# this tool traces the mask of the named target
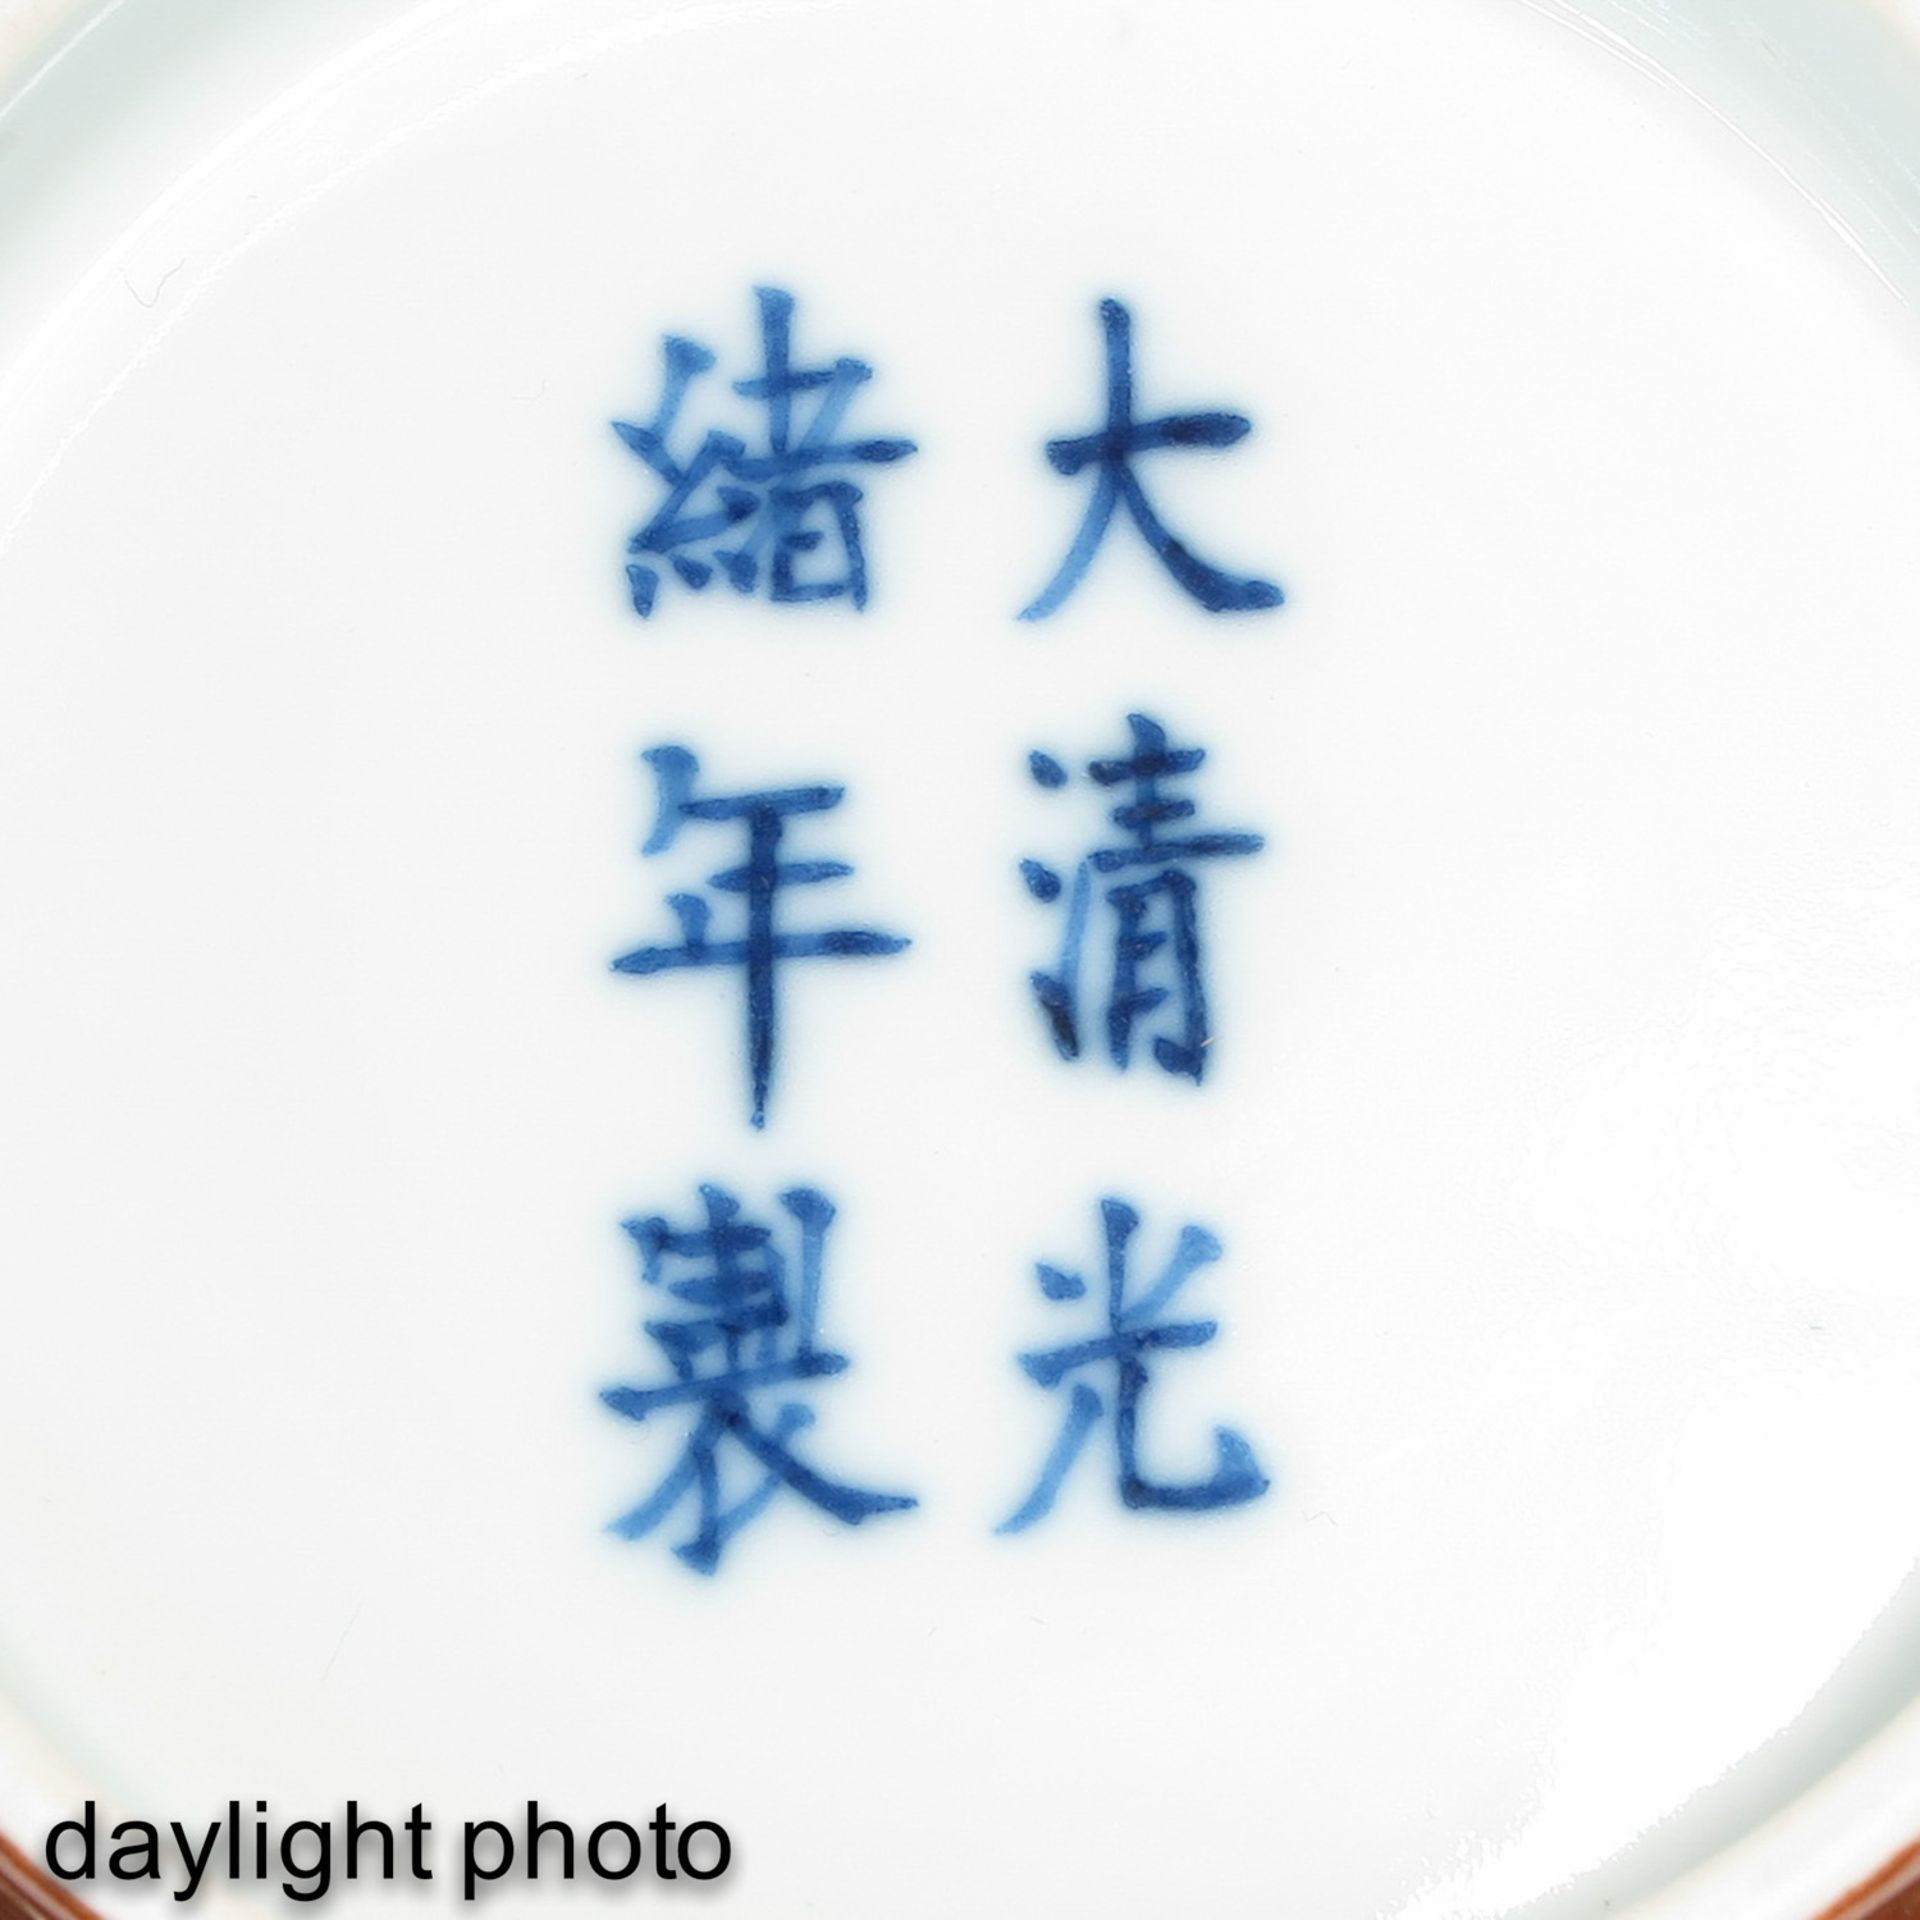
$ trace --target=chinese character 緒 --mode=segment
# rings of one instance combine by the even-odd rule
[[[667,1408],[687,1409],[694,1421],[677,1463],[645,1501],[613,1523],[611,1530],[630,1541],[650,1534],[690,1495],[698,1503],[695,1531],[673,1550],[689,1567],[713,1574],[729,1541],[785,1487],[848,1525],[917,1506],[913,1496],[866,1491],[828,1478],[796,1458],[790,1443],[815,1420],[813,1410],[793,1396],[801,1384],[846,1371],[847,1358],[817,1345],[825,1238],[835,1210],[823,1193],[803,1187],[781,1194],[781,1203],[797,1229],[797,1286],[771,1227],[742,1218],[738,1199],[717,1186],[704,1186],[705,1224],[682,1229],[657,1216],[624,1223],[640,1250],[644,1282],[680,1304],[677,1316],[646,1321],[645,1328],[671,1367],[673,1379],[660,1385],[610,1387],[600,1397],[616,1413],[639,1422]],[[746,1469],[745,1481],[727,1486],[728,1463]],[[778,1400],[770,1415],[756,1412],[756,1396]]]
[[[651,857],[670,849],[686,822],[739,823],[745,834],[745,861],[712,875],[707,884],[715,893],[741,896],[742,914],[739,936],[713,940],[709,932],[714,902],[703,893],[674,893],[667,899],[679,922],[679,945],[641,947],[612,961],[615,971],[643,976],[676,970],[737,966],[744,975],[747,1053],[753,1126],[764,1127],[773,1074],[777,1025],[776,976],[780,964],[789,960],[891,955],[910,945],[905,938],[863,928],[840,927],[807,932],[782,931],[776,908],[783,889],[840,879],[853,873],[850,864],[829,860],[783,860],[780,853],[788,821],[796,816],[828,811],[840,805],[845,789],[836,785],[817,785],[704,797],[695,794],[700,764],[687,748],[668,745],[642,755],[655,772],[660,798],[656,825],[641,851]]]
[[[1088,1367],[1112,1368],[1111,1407],[1094,1386],[1075,1379],[1063,1428],[1027,1500],[996,1531],[1020,1533],[1050,1513],[1062,1483],[1098,1421],[1111,1411],[1119,1497],[1127,1507],[1196,1512],[1241,1504],[1264,1494],[1270,1486],[1246,1440],[1228,1427],[1215,1428],[1215,1469],[1206,1480],[1169,1484],[1148,1479],[1139,1468],[1139,1412],[1151,1380],[1146,1357],[1156,1351],[1199,1348],[1212,1342],[1220,1329],[1216,1320],[1170,1321],[1160,1317],[1195,1272],[1220,1258],[1220,1241],[1197,1225],[1184,1227],[1164,1271],[1138,1298],[1129,1300],[1130,1246],[1141,1217],[1122,1200],[1107,1198],[1100,1205],[1105,1247],[1105,1333],[1058,1348],[1020,1355],[1020,1366],[1039,1385],[1052,1391]],[[1083,1277],[1042,1263],[1037,1269],[1038,1284],[1050,1301],[1067,1302],[1084,1298],[1089,1290]]]
[[[1081,1054],[1081,975],[1096,878],[1116,877],[1102,889],[1113,916],[1112,967],[1105,1019],[1109,1056],[1123,1070],[1131,1063],[1135,1026],[1171,1002],[1171,1031],[1153,1038],[1154,1058],[1167,1073],[1202,1080],[1212,1035],[1204,985],[1196,865],[1203,861],[1252,855],[1265,845],[1259,833],[1182,830],[1163,837],[1161,829],[1192,820],[1197,803],[1168,795],[1167,782],[1194,772],[1207,758],[1203,748],[1170,748],[1165,728],[1145,714],[1129,715],[1133,749],[1127,758],[1093,761],[1086,771],[1096,786],[1126,790],[1108,817],[1126,836],[1117,844],[1096,847],[1078,863],[1069,887],[1054,869],[1034,859],[1020,865],[1030,893],[1045,904],[1066,896],[1066,925],[1058,968],[1030,976],[1058,1052],[1069,1060]],[[1037,751],[1029,759],[1031,775],[1042,788],[1060,788],[1069,778],[1057,759]]]
[[[1099,304],[1106,363],[1104,426],[1087,434],[1048,441],[1046,457],[1056,473],[1072,478],[1091,466],[1097,475],[1088,508],[1064,561],[1050,582],[1019,616],[1028,621],[1049,617],[1076,589],[1104,538],[1116,511],[1124,506],[1144,540],[1179,585],[1207,611],[1215,613],[1260,610],[1279,606],[1285,598],[1280,586],[1260,578],[1234,576],[1206,562],[1168,528],[1156,512],[1133,468],[1136,455],[1167,447],[1223,448],[1235,444],[1252,429],[1244,415],[1220,410],[1174,414],[1147,421],[1135,419],[1131,314],[1118,300],[1108,298]]]
[[[843,437],[842,420],[859,389],[873,377],[870,365],[848,356],[819,367],[795,367],[791,355],[792,295],[778,289],[757,288],[765,371],[732,384],[735,394],[765,407],[764,444],[753,448],[736,435],[713,427],[683,461],[669,449],[689,387],[716,364],[714,352],[693,340],[670,336],[664,340],[665,373],[662,397],[651,424],[614,423],[616,432],[661,481],[665,498],[629,542],[628,580],[633,607],[644,618],[653,610],[663,561],[691,590],[703,589],[717,572],[740,594],[751,595],[764,575],[773,602],[792,603],[848,597],[856,608],[865,608],[868,579],[858,511],[864,491],[845,475],[850,468],[896,462],[917,450],[910,439]],[[833,557],[815,571],[823,545]]]

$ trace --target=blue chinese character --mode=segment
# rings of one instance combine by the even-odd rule
[[[908,939],[862,928],[837,928],[800,934],[780,931],[775,908],[782,889],[840,879],[855,871],[849,864],[831,860],[783,861],[779,854],[789,818],[837,808],[846,790],[838,785],[816,785],[701,798],[694,794],[700,770],[696,756],[684,747],[669,745],[649,750],[641,757],[654,769],[658,790],[658,819],[641,852],[649,858],[669,850],[686,822],[742,823],[746,839],[746,862],[711,875],[708,885],[717,892],[744,897],[741,937],[717,940],[709,937],[713,903],[704,894],[674,893],[666,901],[679,920],[680,944],[638,948],[613,960],[614,971],[641,976],[686,969],[740,967],[744,975],[752,1125],[764,1128],[773,1075],[777,1024],[776,975],[779,963],[795,959],[892,955],[908,947]]]
[[[790,351],[793,296],[776,288],[756,291],[764,353],[764,373],[732,383],[735,394],[765,406],[764,446],[754,451],[737,435],[711,428],[684,462],[669,449],[691,383],[717,363],[714,352],[693,340],[668,336],[662,398],[651,424],[612,423],[625,444],[657,475],[666,492],[658,508],[629,542],[628,578],[633,607],[644,618],[653,610],[663,559],[690,589],[704,589],[718,571],[739,594],[753,594],[765,569],[772,601],[790,603],[848,597],[857,609],[867,605],[867,572],[858,511],[863,489],[833,470],[896,462],[917,450],[906,438],[841,438],[842,419],[873,369],[860,360],[843,356],[826,366],[795,368]],[[801,563],[831,539],[838,557],[822,571],[803,578]]]
[[[1046,588],[1020,613],[1023,620],[1049,617],[1068,598],[1086,572],[1118,508],[1124,506],[1143,538],[1178,584],[1210,613],[1247,611],[1278,607],[1285,599],[1280,586],[1263,579],[1234,576],[1204,561],[1169,529],[1155,511],[1134,471],[1134,456],[1164,447],[1228,447],[1252,430],[1245,415],[1222,411],[1174,414],[1143,422],[1134,417],[1131,314],[1118,300],[1108,298],[1099,304],[1106,359],[1106,419],[1099,431],[1047,442],[1046,455],[1055,472],[1070,478],[1091,467],[1098,472],[1088,509],[1064,562]]]
[[[1184,1227],[1163,1273],[1136,1299],[1128,1300],[1130,1247],[1141,1216],[1122,1200],[1107,1197],[1100,1204],[1106,1259],[1106,1333],[1065,1346],[1020,1355],[1020,1367],[1041,1387],[1052,1390],[1088,1367],[1112,1368],[1112,1414],[1118,1495],[1127,1507],[1194,1512],[1248,1503],[1270,1488],[1246,1440],[1229,1428],[1215,1428],[1215,1471],[1204,1481],[1169,1483],[1148,1480],[1139,1467],[1139,1411],[1151,1381],[1146,1357],[1157,1351],[1198,1348],[1212,1342],[1220,1329],[1216,1320],[1170,1321],[1160,1317],[1195,1272],[1220,1258],[1221,1242],[1198,1225]],[[995,1531],[1020,1533],[1051,1512],[1063,1480],[1109,1406],[1095,1386],[1075,1380],[1062,1430],[1028,1499]],[[1084,1298],[1088,1290],[1083,1277],[1043,1263],[1036,1268],[1039,1285],[1048,1299],[1066,1303]]]
[[[663,1289],[683,1310],[675,1317],[646,1321],[645,1328],[673,1370],[670,1383],[606,1388],[601,1399],[614,1412],[639,1422],[666,1408],[692,1410],[695,1423],[676,1464],[646,1501],[612,1523],[612,1532],[633,1541],[652,1533],[689,1495],[697,1500],[697,1526],[674,1551],[688,1566],[710,1576],[732,1537],[764,1510],[783,1485],[848,1525],[917,1506],[913,1496],[869,1492],[830,1479],[799,1461],[789,1443],[815,1420],[812,1409],[789,1395],[800,1384],[846,1371],[847,1357],[817,1345],[825,1236],[836,1210],[820,1191],[800,1187],[781,1194],[781,1204],[798,1229],[797,1298],[789,1294],[789,1266],[770,1227],[743,1218],[737,1197],[717,1186],[701,1187],[705,1224],[682,1229],[657,1216],[623,1223],[640,1250],[645,1285]],[[752,1469],[744,1490],[728,1490],[724,1468],[728,1457]],[[757,1395],[781,1401],[770,1421],[754,1411]]]
[[[1208,757],[1202,748],[1170,748],[1165,728],[1145,714],[1129,715],[1133,751],[1128,758],[1090,762],[1087,775],[1100,788],[1125,788],[1126,797],[1108,816],[1127,836],[1119,844],[1097,847],[1079,862],[1068,890],[1058,872],[1034,859],[1021,862],[1022,874],[1033,897],[1050,904],[1067,891],[1065,934],[1058,969],[1033,973],[1031,982],[1061,1057],[1075,1059],[1081,1054],[1080,979],[1096,876],[1124,876],[1103,890],[1114,917],[1111,984],[1104,1014],[1109,1054],[1117,1068],[1129,1067],[1136,1025],[1171,1001],[1174,1007],[1173,1032],[1155,1037],[1152,1054],[1165,1072],[1201,1081],[1213,1037],[1203,980],[1198,885],[1193,869],[1201,861],[1254,855],[1265,845],[1258,833],[1188,830],[1163,838],[1160,829],[1194,818],[1197,803],[1167,794],[1166,782],[1193,773]],[[1054,758],[1036,751],[1028,762],[1035,783],[1052,790],[1066,785],[1068,774]]]

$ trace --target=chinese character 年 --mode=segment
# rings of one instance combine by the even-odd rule
[[[776,914],[779,898],[789,888],[832,881],[852,874],[849,864],[832,860],[783,860],[780,855],[789,820],[838,808],[846,790],[839,785],[813,785],[712,796],[698,795],[699,761],[686,747],[667,744],[642,755],[655,773],[658,791],[657,823],[641,851],[650,858],[669,850],[687,823],[737,824],[745,833],[745,861],[711,875],[708,885],[715,893],[741,897],[741,923],[736,937],[710,938],[714,902],[704,893],[673,893],[666,902],[679,920],[679,943],[638,948],[613,960],[613,970],[638,977],[685,969],[740,968],[744,979],[751,1124],[764,1128],[773,1078],[777,1029],[776,976],[781,965],[792,960],[884,956],[899,953],[911,943],[905,938],[866,928],[839,927],[803,932],[784,931]]]

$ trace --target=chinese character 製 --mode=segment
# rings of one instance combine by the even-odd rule
[[[648,1320],[644,1326],[671,1369],[672,1378],[657,1385],[609,1387],[600,1398],[614,1413],[641,1422],[668,1408],[688,1411],[694,1423],[676,1463],[645,1501],[612,1523],[611,1531],[631,1541],[646,1537],[691,1496],[698,1510],[694,1530],[673,1552],[703,1575],[714,1573],[730,1540],[786,1488],[848,1525],[918,1505],[910,1495],[871,1492],[830,1478],[799,1460],[790,1443],[815,1420],[814,1411],[796,1396],[802,1384],[845,1372],[848,1358],[818,1345],[825,1237],[835,1211],[824,1193],[795,1187],[779,1196],[799,1242],[793,1260],[781,1251],[773,1228],[743,1216],[738,1198],[718,1186],[702,1186],[703,1223],[682,1228],[657,1215],[624,1223],[641,1254],[643,1281],[678,1304],[676,1316]],[[728,1465],[744,1470],[729,1487]]]
[[[1209,613],[1262,610],[1279,606],[1285,597],[1279,586],[1264,579],[1233,575],[1203,560],[1162,522],[1134,469],[1135,457],[1162,448],[1223,448],[1235,444],[1252,429],[1245,415],[1217,410],[1168,415],[1142,422],[1135,417],[1131,314],[1120,301],[1108,297],[1099,306],[1105,356],[1105,423],[1088,434],[1050,440],[1046,445],[1047,461],[1058,474],[1071,478],[1092,467],[1097,475],[1088,508],[1065,558],[1050,582],[1019,616],[1032,622],[1052,615],[1077,587],[1102,543],[1116,512],[1123,506],[1147,544],[1176,582]]]
[[[1213,1037],[1205,987],[1196,867],[1202,862],[1253,855],[1265,845],[1261,834],[1236,831],[1197,831],[1187,825],[1198,811],[1195,801],[1168,793],[1168,783],[1194,773],[1207,759],[1205,749],[1170,747],[1165,727],[1147,715],[1130,714],[1131,752],[1124,758],[1092,761],[1086,773],[1097,787],[1124,790],[1108,817],[1124,834],[1117,843],[1096,847],[1079,861],[1069,884],[1055,869],[1031,858],[1020,864],[1030,894],[1046,905],[1065,899],[1065,927],[1058,967],[1030,977],[1058,1053],[1072,1060],[1082,1053],[1082,976],[1096,884],[1112,917],[1111,966],[1104,1018],[1109,1056],[1121,1070],[1130,1066],[1136,1027],[1167,1008],[1171,1030],[1153,1037],[1153,1056],[1165,1072],[1201,1081]],[[1047,753],[1030,755],[1031,777],[1045,789],[1065,786],[1067,771]]]
[[[711,348],[675,335],[665,338],[663,395],[650,424],[614,422],[616,433],[661,481],[665,497],[629,542],[628,583],[633,607],[644,619],[653,611],[664,562],[690,590],[704,589],[718,573],[739,594],[753,595],[764,576],[771,601],[788,604],[847,597],[857,609],[867,605],[868,575],[859,511],[864,491],[847,476],[849,469],[894,463],[917,451],[914,442],[901,438],[846,438],[842,419],[873,371],[866,362],[843,356],[824,366],[795,367],[791,347],[793,297],[780,289],[756,288],[764,361],[762,374],[732,383],[735,394],[765,406],[763,443],[752,447],[737,435],[711,427],[684,459],[670,450],[682,406],[693,383],[717,363]]]
[[[709,935],[715,902],[705,893],[673,893],[667,902],[679,921],[678,945],[640,947],[613,960],[614,971],[640,976],[687,969],[740,968],[744,980],[747,1056],[753,1126],[764,1127],[773,1077],[777,1029],[776,976],[784,962],[805,959],[896,955],[911,943],[905,938],[866,928],[839,927],[800,932],[783,930],[776,909],[785,890],[847,877],[854,869],[840,860],[783,860],[782,847],[790,819],[836,809],[846,790],[839,785],[813,785],[701,797],[696,791],[700,769],[695,755],[682,746],[667,745],[644,753],[659,788],[657,821],[641,852],[650,858],[671,849],[687,822],[739,826],[745,833],[744,861],[709,876],[712,892],[741,898],[738,934],[717,940]]]
[[[1021,1533],[1050,1513],[1065,1478],[1101,1418],[1111,1415],[1118,1496],[1128,1508],[1196,1512],[1242,1504],[1263,1495],[1270,1486],[1246,1440],[1228,1427],[1214,1429],[1215,1469],[1204,1481],[1156,1482],[1140,1471],[1140,1410],[1152,1381],[1147,1358],[1154,1353],[1210,1345],[1220,1330],[1214,1320],[1176,1321],[1161,1317],[1194,1273],[1221,1257],[1220,1241],[1199,1226],[1185,1226],[1163,1271],[1137,1298],[1129,1299],[1131,1242],[1141,1220],[1135,1208],[1109,1197],[1100,1205],[1105,1255],[1105,1332],[1061,1347],[1021,1354],[1020,1366],[1038,1386],[1054,1391],[1085,1369],[1110,1370],[1110,1402],[1085,1379],[1074,1379],[1063,1427],[1028,1498],[996,1531]],[[1081,1275],[1043,1263],[1035,1271],[1045,1297],[1061,1303],[1084,1299],[1089,1287]]]

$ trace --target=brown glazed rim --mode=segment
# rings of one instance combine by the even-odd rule
[[[99,1920],[94,1911],[43,1873],[4,1833],[0,1833],[0,1920]]]
[[[1816,1920],[1920,1920],[1920,1840],[1891,1859],[1882,1869],[1848,1893]]]
[[[96,1911],[44,1874],[17,1845],[0,1832],[0,1920],[101,1920]],[[1920,1843],[1916,1841],[1814,1920],[1920,1920]]]

